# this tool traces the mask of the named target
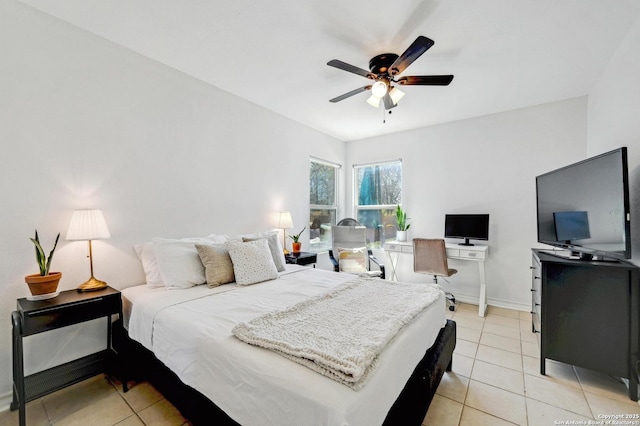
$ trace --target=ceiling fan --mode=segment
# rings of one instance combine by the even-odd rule
[[[408,76],[396,78],[401,73],[433,45],[435,41],[423,36],[418,36],[402,55],[387,53],[380,54],[372,58],[369,63],[370,72],[336,59],[329,61],[327,65],[362,76],[375,81],[374,83],[354,90],[329,100],[335,103],[370,89],[373,95],[366,101],[374,107],[378,107],[382,99],[386,110],[393,109],[404,95],[395,85],[438,85],[445,86],[450,84],[454,75]]]

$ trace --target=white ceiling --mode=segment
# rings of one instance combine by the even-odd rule
[[[586,95],[640,12],[640,0],[405,0],[393,2],[377,0],[193,0],[188,2],[177,0],[21,0],[31,6],[303,124],[344,141],[358,139]],[[435,45],[400,75],[455,74],[450,86],[403,86],[406,95],[383,124],[383,111],[367,105],[368,91],[335,104],[327,102],[332,98],[368,84],[368,79],[325,65],[335,58],[367,70],[370,57],[387,52],[401,54],[419,34],[435,40]]]

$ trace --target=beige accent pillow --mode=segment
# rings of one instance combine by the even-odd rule
[[[233,265],[231,258],[225,244],[220,244],[206,245],[196,244],[195,246],[199,256],[205,269],[205,276],[208,287],[212,288],[224,284],[234,282],[235,280]]]
[[[278,272],[275,265],[266,239],[262,238],[254,241],[245,242],[233,241],[227,242],[227,248],[232,261],[236,282],[239,285],[248,285],[278,278]]]
[[[338,259],[339,271],[356,274],[367,272],[367,265],[368,251],[366,247],[362,247],[358,248],[338,248]]]

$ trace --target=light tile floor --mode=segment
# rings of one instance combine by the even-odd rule
[[[607,422],[599,415],[640,415],[640,405],[628,399],[626,386],[618,380],[595,372],[548,360],[546,377],[539,374],[539,351],[536,335],[531,332],[531,319],[529,313],[490,307],[485,318],[477,316],[477,305],[461,304],[449,316],[457,322],[458,339],[453,361],[453,371],[445,374],[423,424],[442,426],[523,425],[536,426],[570,424],[594,424],[598,421]],[[118,383],[112,383],[103,376],[98,376],[29,403],[27,410],[27,422],[28,426],[60,425],[123,426],[158,425],[177,426],[190,424],[159,392],[146,382],[135,385],[126,393],[122,393]],[[17,425],[17,412],[0,412],[0,426]],[[640,424],[640,418],[618,418],[616,424]]]
[[[550,360],[546,361],[546,376],[539,375],[539,347],[536,334],[531,332],[531,315],[527,312],[491,307],[484,318],[477,316],[477,305],[461,304],[448,316],[457,322],[458,339],[453,361],[453,372],[445,374],[423,424],[440,426],[519,425],[535,426],[577,424],[617,424],[640,425],[640,405],[628,398],[628,390],[623,382],[607,375]],[[615,415],[622,416],[615,419],[602,417]]]

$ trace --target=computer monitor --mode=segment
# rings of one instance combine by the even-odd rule
[[[464,239],[464,242],[458,244],[465,246],[472,246],[475,245],[469,242],[470,239],[479,240],[488,240],[489,232],[489,214],[445,214],[445,238],[459,238]]]

